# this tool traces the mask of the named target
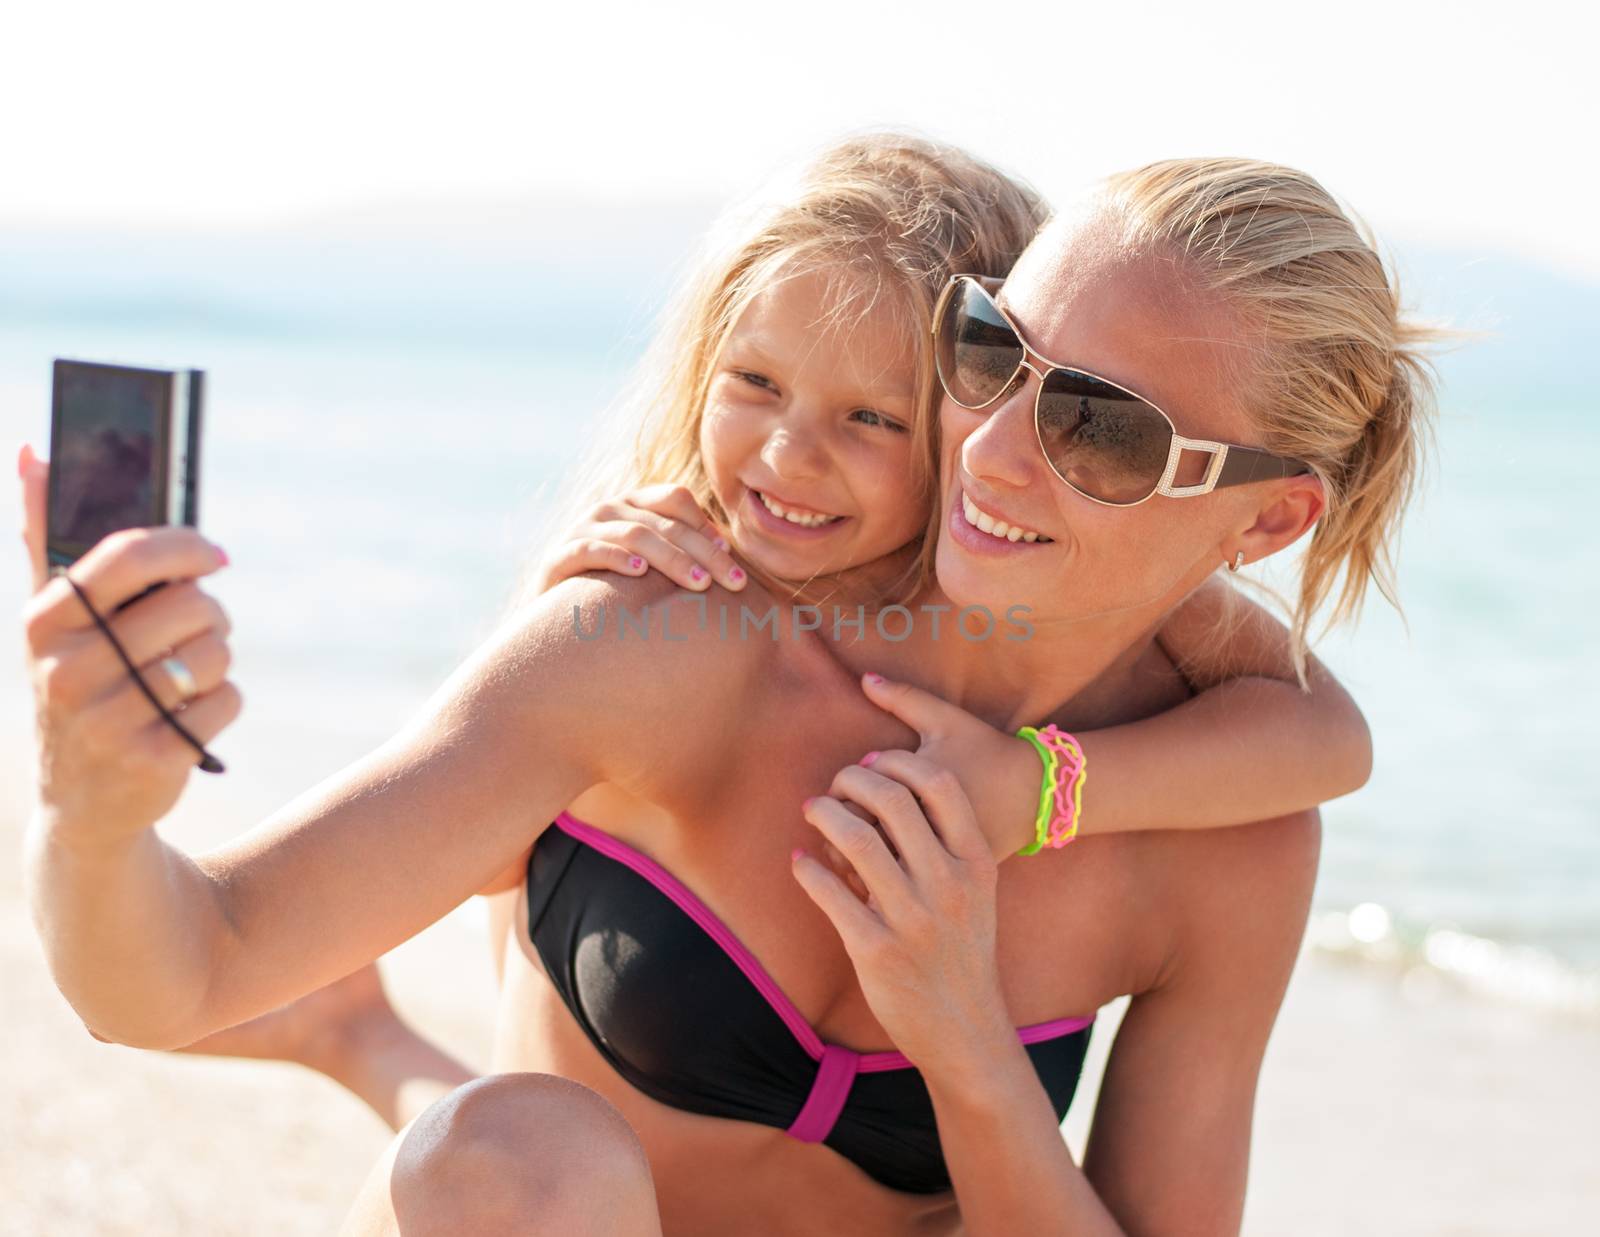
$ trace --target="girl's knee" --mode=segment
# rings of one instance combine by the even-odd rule
[[[611,1104],[589,1088],[555,1076],[531,1073],[489,1075],[458,1087],[420,1114],[402,1139],[394,1161],[391,1192],[403,1232],[409,1211],[420,1233],[447,1222],[484,1233],[552,1231],[561,1233],[655,1231],[635,1227],[638,1217],[656,1214],[646,1155],[631,1127]]]

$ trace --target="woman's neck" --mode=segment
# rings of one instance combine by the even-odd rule
[[[895,642],[882,638],[869,618],[860,641],[840,641],[835,649],[842,662],[858,672],[874,671],[925,688],[1005,731],[1055,718],[1062,725],[1081,727],[1115,724],[1122,703],[1135,697],[1136,670],[1151,651],[1162,614],[1127,611],[1071,623],[1035,624],[1031,633],[996,622],[986,639],[967,639],[955,626],[959,608],[934,584],[906,605],[913,616],[908,637]],[[936,625],[931,607],[943,606]],[[897,634],[902,624],[890,625],[891,634]]]

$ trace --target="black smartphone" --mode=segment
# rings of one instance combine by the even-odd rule
[[[204,372],[199,370],[161,370],[60,359],[54,361],[46,539],[47,562],[52,575],[72,564],[109,533],[125,528],[180,524],[197,527]]]

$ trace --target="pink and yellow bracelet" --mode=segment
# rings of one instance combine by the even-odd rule
[[[1053,848],[1060,848],[1076,838],[1082,808],[1082,790],[1086,777],[1086,759],[1077,739],[1052,725],[1039,728],[1024,726],[1016,734],[1034,746],[1044,766],[1036,820],[1036,841],[1016,853],[1023,856],[1037,853],[1047,844]]]

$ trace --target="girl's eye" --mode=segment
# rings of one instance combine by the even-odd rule
[[[860,419],[862,423],[886,428],[893,432],[904,433],[910,432],[908,427],[899,422],[894,420],[875,410],[863,408],[850,413],[851,417]]]
[[[775,386],[770,379],[761,374],[752,371],[732,370],[733,375],[740,380],[764,390],[775,390]]]

